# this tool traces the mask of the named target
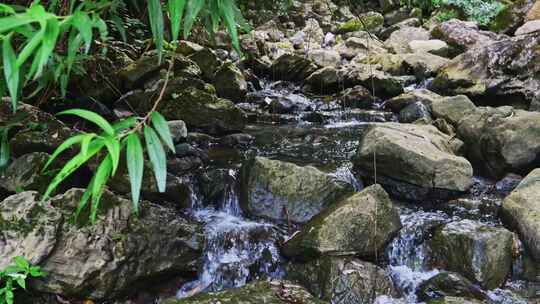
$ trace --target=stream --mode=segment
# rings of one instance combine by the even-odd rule
[[[248,133],[255,138],[249,150],[243,152],[303,165],[312,165],[352,185],[357,192],[363,189],[362,183],[353,170],[350,160],[358,146],[358,140],[366,122],[378,122],[397,121],[397,116],[384,110],[383,103],[375,103],[371,109],[351,109],[338,104],[333,96],[306,96],[296,86],[282,82],[263,82],[260,90],[250,93],[248,97],[249,103],[241,104],[244,109],[257,117],[257,121],[246,128]],[[217,161],[214,169],[223,174],[224,190],[217,201],[209,202],[199,194],[197,180],[192,183],[192,216],[205,223],[205,228],[208,238],[205,251],[204,264],[199,271],[197,280],[185,284],[178,290],[177,297],[184,298],[199,293],[240,287],[253,280],[285,278],[286,259],[279,254],[279,245],[293,233],[286,224],[246,218],[239,205],[238,177],[240,164],[235,158],[227,162]],[[384,257],[378,263],[391,277],[401,302],[386,296],[379,296],[375,302],[379,304],[396,303],[422,303],[415,297],[418,286],[441,271],[430,265],[430,252],[426,243],[434,227],[463,220],[497,227],[502,225],[496,213],[507,190],[505,185],[476,176],[474,185],[470,193],[448,203],[422,201],[417,204],[394,201],[399,210],[403,227],[397,236],[388,244]],[[526,303],[513,297],[513,293],[538,295],[540,288],[522,278],[520,271],[521,257],[514,260],[512,277],[507,281],[505,288],[485,291],[490,302],[499,304]]]

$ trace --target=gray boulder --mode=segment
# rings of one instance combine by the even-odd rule
[[[431,35],[428,31],[422,28],[418,27],[405,27],[400,29],[393,32],[390,36],[384,43],[387,48],[392,52],[399,54],[400,53],[405,53],[410,52],[409,45],[411,41],[425,40],[429,40]]]
[[[242,102],[247,92],[248,87],[247,82],[244,76],[240,70],[232,63],[225,63],[218,69],[215,75],[214,80],[214,84],[217,93],[220,97],[229,99],[236,102]]]
[[[353,191],[351,185],[341,182],[311,166],[301,167],[291,163],[259,157],[255,157],[243,163],[241,174],[241,206],[248,214],[276,220],[288,220],[299,223],[306,222],[321,211],[334,203],[343,196]]]

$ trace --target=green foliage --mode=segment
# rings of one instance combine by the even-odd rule
[[[122,120],[112,125],[99,115],[90,111],[78,109],[72,109],[60,113],[57,115],[74,115],[91,122],[100,129],[100,133],[85,133],[74,136],[62,143],[51,156],[45,166],[44,171],[61,154],[75,145],[80,145],[79,153],[72,157],[55,176],[50,183],[42,198],[43,201],[47,200],[58,186],[62,182],[79,168],[93,158],[101,160],[74,214],[74,219],[78,218],[81,212],[90,205],[90,222],[95,223],[101,197],[105,187],[110,178],[116,174],[120,161],[121,153],[125,151],[126,161],[130,182],[134,213],[138,213],[141,187],[144,168],[144,158],[142,145],[139,133],[143,130],[147,153],[151,162],[159,192],[165,192],[167,174],[165,146],[174,152],[174,147],[170,131],[166,120],[157,112],[152,112],[146,117],[140,121],[133,117]]]
[[[437,12],[436,19],[439,22],[444,22],[455,18],[459,18],[459,14],[454,10],[453,9],[449,10],[444,10],[438,13]]]
[[[18,256],[13,259],[13,264],[8,266],[0,272],[0,304],[14,304],[14,291],[19,287],[26,290],[27,284],[26,280],[31,277],[35,278],[44,277],[45,275],[38,266],[33,266],[23,257]]]
[[[462,11],[469,20],[474,21],[483,26],[487,26],[500,11],[504,8],[503,4],[497,1],[489,0],[443,0],[442,4],[449,7],[453,7],[457,8]]]

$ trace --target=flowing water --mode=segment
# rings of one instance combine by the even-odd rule
[[[361,191],[363,185],[354,175],[350,160],[358,146],[358,140],[366,122],[377,121],[396,121],[395,115],[381,110],[381,104],[375,104],[372,109],[362,110],[342,108],[333,100],[328,101],[318,97],[308,98],[288,83],[264,84],[262,90],[252,95],[250,103],[242,106],[252,113],[273,112],[272,116],[263,116],[265,122],[248,126],[246,131],[255,137],[250,153],[304,165],[313,165],[352,185],[356,191]],[[226,174],[224,191],[217,203],[210,204],[200,197],[196,182],[192,183],[192,213],[194,217],[205,223],[207,240],[203,265],[200,270],[197,280],[183,285],[177,295],[180,299],[201,292],[214,291],[242,286],[252,280],[284,277],[284,260],[279,253],[278,244],[288,237],[286,229],[280,228],[278,224],[245,218],[239,205],[238,184],[238,165],[232,168],[221,168]],[[451,203],[418,202],[414,204],[397,202],[403,227],[399,234],[387,247],[384,261],[380,263],[387,271],[400,295],[401,303],[419,303],[414,292],[421,283],[439,273],[439,269],[434,268],[429,264],[430,256],[427,242],[434,228],[442,224],[465,219],[493,226],[501,226],[496,213],[504,194],[494,182],[477,177],[471,193]],[[508,290],[498,289],[486,292],[492,304],[526,303],[516,299]],[[507,284],[508,289],[518,290],[531,289],[528,282],[519,279],[519,272],[522,262],[519,258],[514,265],[514,277]],[[394,303],[394,299],[382,295],[375,300],[377,304]],[[274,109],[281,106],[295,108],[289,112]],[[276,100],[285,98],[284,105],[279,105]],[[533,285],[533,292],[540,293],[540,289]]]

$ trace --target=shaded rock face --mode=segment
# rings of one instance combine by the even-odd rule
[[[502,177],[507,172],[523,173],[537,166],[540,153],[540,113],[517,110],[508,107],[488,108],[478,108],[468,114],[464,113],[464,117],[456,124],[459,138],[463,139],[466,144],[468,158],[472,161],[474,165],[487,174],[497,177]]]
[[[291,303],[314,304],[323,304],[326,303],[316,298],[303,288],[299,286],[286,281],[272,281],[270,282],[260,282],[252,283],[240,288],[227,290],[221,292],[201,294],[188,298],[179,300],[173,299],[165,300],[162,304],[213,304],[217,303],[224,304],[258,304],[262,303],[269,304],[287,304]]]
[[[289,54],[282,55],[274,61],[271,67],[271,71],[274,77],[278,79],[287,80],[294,80],[298,81],[303,80],[309,76],[312,73],[317,70],[317,66],[309,60],[301,56]]]
[[[532,256],[535,261],[540,261],[540,204],[538,204],[538,200],[540,189],[540,169],[535,169],[523,179],[516,189],[503,201],[502,208],[503,217],[510,225],[516,229],[520,236],[520,238],[531,253]]]
[[[476,282],[486,289],[493,289],[502,285],[510,271],[512,262],[512,241],[513,237],[511,232],[503,228],[492,227],[468,220],[463,220],[447,224],[443,227],[436,230],[431,241],[431,248],[435,257],[435,263],[441,265],[447,269],[455,271]]]
[[[434,38],[444,41],[451,47],[450,54],[455,56],[467,50],[475,48],[479,46],[486,46],[505,36],[503,36],[487,31],[480,31],[476,23],[463,21],[457,19],[453,19],[439,24],[433,29],[431,33]]]
[[[306,263],[292,263],[288,266],[287,273],[287,278],[304,286],[316,296],[326,301],[344,304],[364,304],[373,303],[375,297],[382,295],[391,295],[395,293],[391,279],[386,273],[385,270],[371,263],[362,261],[351,257],[322,257]]]
[[[483,44],[453,59],[447,66],[443,68],[433,82],[431,87],[434,91],[450,95],[464,94],[469,96],[479,104],[494,105],[512,105],[522,108],[536,110],[540,109],[540,35],[523,35],[502,40],[489,44]]]
[[[357,85],[361,85],[367,88],[373,89],[375,95],[388,98],[396,96],[403,93],[403,83],[399,78],[382,71],[374,69],[370,66],[366,64],[357,64],[348,67],[342,71],[344,76],[342,78],[346,85],[352,87]]]
[[[242,73],[234,64],[230,63],[225,63],[216,73],[214,79],[214,83],[218,96],[232,100],[237,102],[241,102],[245,96],[247,92],[247,83],[245,78]]]
[[[6,169],[0,180],[0,186],[10,192],[16,192],[24,190],[34,190],[43,193],[46,189],[52,177],[42,174],[42,170],[51,155],[41,152],[36,152],[23,155],[12,162]]]
[[[202,251],[204,239],[200,225],[183,218],[173,211],[153,204],[143,203],[139,217],[135,216],[131,209],[131,202],[118,197],[107,191],[103,195],[101,205],[105,207],[95,225],[78,227],[68,222],[84,191],[80,189],[74,189],[51,199],[51,205],[41,205],[36,192],[24,192],[9,197],[0,204],[0,222],[2,226],[2,237],[6,245],[0,247],[0,267],[10,263],[13,256],[20,255],[27,257],[33,264],[40,265],[48,275],[34,285],[37,290],[69,297],[80,297],[96,299],[109,298],[132,292],[134,284],[141,283],[156,276],[196,271]],[[81,219],[86,221],[88,214],[83,212]]]
[[[374,165],[376,165],[377,181],[383,184],[392,194],[405,199],[418,199],[418,197],[430,197],[439,198],[451,196],[468,190],[472,184],[472,166],[466,159],[457,155],[463,144],[462,142],[442,133],[434,127],[429,125],[421,125],[390,123],[374,123],[369,125],[361,140],[359,148],[353,161],[356,168],[361,170],[361,174],[370,178],[374,176]]]
[[[321,255],[338,255],[351,254],[371,258],[375,257],[377,252],[381,253],[385,246],[401,227],[399,216],[388,195],[380,185],[373,185],[329,207],[310,220],[299,233],[295,234],[284,246],[285,255],[301,260],[308,260]]]
[[[0,103],[0,121],[5,122],[14,122],[20,120],[10,129],[14,134],[10,139],[10,146],[12,155],[17,157],[28,153],[41,152],[52,153],[58,146],[72,135],[72,131],[63,123],[50,114],[42,111],[36,107],[19,102],[17,108],[17,112],[14,116],[10,102],[2,99]]]
[[[483,300],[487,297],[478,286],[459,274],[450,272],[443,271],[424,282],[418,287],[417,295],[419,300],[426,301],[433,299],[443,298],[447,296],[471,298],[476,299]]]
[[[241,174],[241,206],[250,215],[277,220],[288,220],[299,223],[308,221],[322,210],[333,204],[339,199],[345,195],[352,192],[352,186],[339,181],[311,166],[301,167],[294,164],[260,157],[256,157],[243,163]]]
[[[510,34],[523,24],[526,19],[527,12],[530,10],[534,3],[534,0],[517,0],[506,4],[504,8],[496,15],[490,25],[490,29],[496,32],[501,33]]]

